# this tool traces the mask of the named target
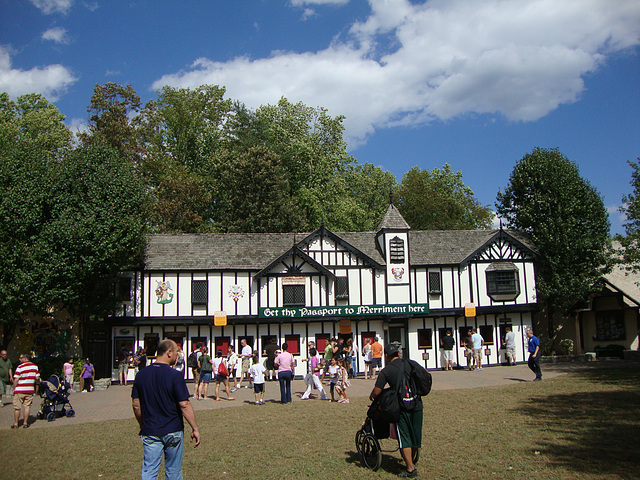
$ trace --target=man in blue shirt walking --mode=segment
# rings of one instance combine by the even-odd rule
[[[144,450],[141,480],[157,480],[160,464],[164,453],[165,463],[165,479],[170,480],[182,480],[182,464],[184,429],[183,417],[192,428],[191,441],[195,441],[194,448],[200,444],[200,434],[193,409],[189,399],[190,395],[181,372],[172,368],[178,358],[178,346],[174,341],[167,339],[158,344],[156,361],[139,372],[135,379],[132,390],[132,405],[134,414],[140,426],[140,434]]]
[[[534,335],[532,330],[528,329],[526,333],[528,340],[528,350],[529,354],[528,365],[530,369],[534,372],[536,376],[534,381],[538,381],[542,380],[542,376],[540,366],[540,359],[541,355],[540,344],[539,339]]]

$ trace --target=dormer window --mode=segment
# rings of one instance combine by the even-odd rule
[[[519,272],[517,267],[512,262],[497,262],[491,264],[486,271],[487,293],[490,298],[495,301],[511,301],[516,299],[520,293]]]
[[[390,240],[389,245],[389,255],[390,263],[399,264],[405,263],[405,253],[404,240],[396,236]]]

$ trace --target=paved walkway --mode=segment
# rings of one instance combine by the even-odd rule
[[[52,428],[57,426],[133,418],[131,406],[131,385],[121,386],[116,384],[103,391],[88,393],[71,393],[69,400],[76,413],[74,418],[59,418],[52,422],[34,419],[40,408],[41,399],[36,395],[31,411],[30,422],[32,428]],[[494,366],[485,368],[481,371],[456,370],[452,371],[433,371],[433,390],[461,389],[513,384],[532,380],[534,376],[525,363],[512,367]],[[254,400],[253,389],[243,388],[234,393],[236,400],[232,401],[225,400],[226,395],[221,390],[223,401],[216,401],[212,398],[215,391],[215,382],[209,388],[209,398],[202,401],[191,400],[195,411],[209,410],[250,404]],[[543,378],[548,379],[563,375],[571,371],[606,366],[600,362],[591,362],[587,364],[578,363],[564,364],[543,364]],[[349,390],[349,398],[367,397],[374,385],[373,380],[365,380],[361,377],[352,381]],[[13,422],[13,410],[10,397],[4,396],[4,407],[0,409],[0,429],[9,429]],[[279,401],[279,382],[267,382],[266,386],[265,401],[270,402]],[[294,380],[292,387],[294,402],[299,401],[300,396],[306,387],[302,380]],[[193,393],[193,383],[188,383],[189,390]],[[325,387],[327,394],[329,389]]]

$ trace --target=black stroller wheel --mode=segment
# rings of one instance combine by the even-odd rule
[[[379,442],[377,438],[371,434],[366,434],[362,437],[361,448],[362,448],[361,455],[365,466],[375,472],[381,466],[382,460],[382,454]]]
[[[55,420],[56,419],[56,415],[55,412],[50,412],[46,417],[49,422],[51,422]]]
[[[362,441],[365,434],[365,433],[362,428],[356,432],[355,439],[355,443],[358,454],[362,455]]]
[[[75,412],[74,409],[70,408],[71,409],[66,410],[66,417],[71,418],[75,416]]]

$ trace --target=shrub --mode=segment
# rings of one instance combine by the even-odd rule
[[[563,339],[559,342],[559,346],[561,350],[564,355],[570,355],[573,353],[574,347],[574,343],[572,339]]]

